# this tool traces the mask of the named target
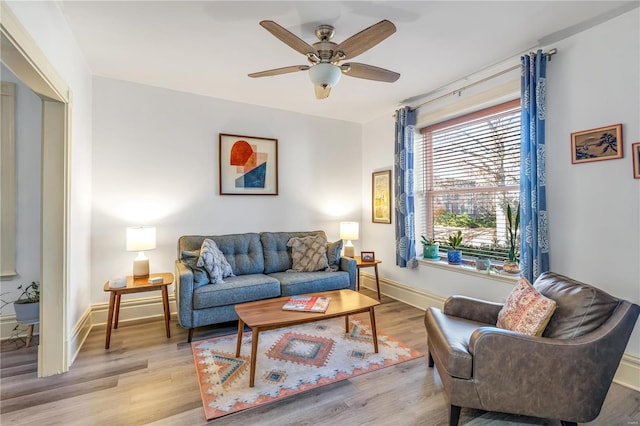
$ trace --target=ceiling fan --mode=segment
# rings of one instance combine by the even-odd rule
[[[332,87],[338,83],[342,74],[353,77],[384,82],[395,82],[401,75],[392,71],[366,64],[350,62],[343,62],[361,54],[381,42],[396,31],[395,25],[387,20],[383,20],[363,30],[338,44],[330,40],[334,34],[334,27],[330,25],[319,25],[315,32],[319,41],[311,45],[273,21],[265,20],[259,24],[290,47],[306,56],[311,65],[296,65],[248,74],[249,77],[258,78],[308,70],[310,78],[314,85],[316,98],[321,99],[327,98]]]

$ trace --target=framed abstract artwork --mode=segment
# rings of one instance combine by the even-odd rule
[[[614,125],[583,131],[571,133],[571,140],[572,162],[574,164],[604,160],[623,158],[622,123]]]
[[[637,142],[632,144],[633,167],[633,177],[636,179],[640,179],[640,142]]]
[[[391,171],[389,170],[382,171],[373,172],[372,177],[372,222],[375,223],[391,224]]]
[[[221,195],[278,195],[278,160],[277,139],[219,133],[219,183]]]

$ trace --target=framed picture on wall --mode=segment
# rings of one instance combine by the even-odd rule
[[[221,195],[278,195],[278,160],[277,139],[219,133],[219,186]]]
[[[633,167],[633,175],[635,179],[640,179],[640,142],[637,142],[632,144]]]
[[[571,140],[572,162],[574,164],[604,160],[623,158],[622,123],[614,125],[583,131],[571,133]]]
[[[375,223],[391,224],[391,171],[389,170],[382,171],[373,172],[372,177],[372,222]]]

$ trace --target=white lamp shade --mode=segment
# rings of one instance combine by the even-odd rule
[[[339,82],[341,75],[341,68],[335,65],[328,63],[319,63],[309,68],[309,76],[314,85],[319,85],[324,86],[333,87]]]
[[[126,251],[142,251],[156,249],[156,228],[151,226],[138,226],[134,227],[126,227]]]
[[[359,237],[359,222],[340,222],[340,238],[344,240],[357,240]]]

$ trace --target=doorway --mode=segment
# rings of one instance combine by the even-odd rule
[[[69,226],[68,156],[70,120],[70,90],[6,4],[1,1],[0,59],[21,81],[42,99],[42,149],[41,254],[40,333],[38,351],[38,377],[62,373],[69,370],[68,328],[67,319],[68,291],[68,234]]]

